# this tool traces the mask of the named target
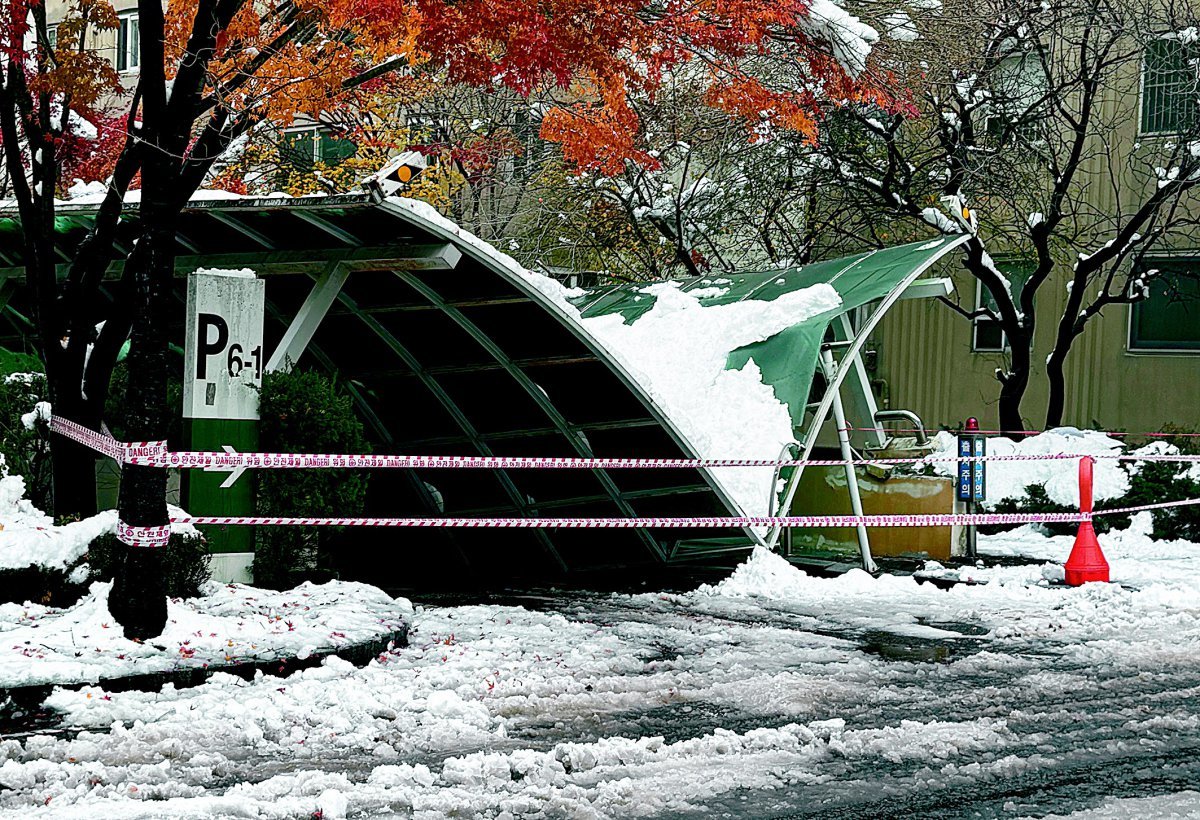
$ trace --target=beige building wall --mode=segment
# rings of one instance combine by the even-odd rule
[[[104,56],[110,64],[115,65],[116,58],[117,36],[116,31],[89,32],[87,44],[88,48]],[[72,4],[71,0],[45,0],[48,26],[55,26],[68,12]],[[138,0],[111,0],[112,7],[119,15],[137,10]],[[137,68],[120,72],[121,85],[128,91],[136,84]],[[112,104],[117,107],[122,101],[114,100]]]
[[[928,427],[953,426],[975,415],[985,429],[997,429],[999,385],[993,372],[1006,364],[1005,354],[972,351],[972,324],[942,304],[928,300],[900,301],[881,322],[872,339],[878,349],[878,378],[885,381],[888,407],[915,410]],[[1200,430],[1200,353],[1167,354],[1128,351],[1129,306],[1117,305],[1092,321],[1083,335],[1076,340],[1066,366],[1067,396],[1064,424],[1134,432],[1155,431],[1167,423]],[[1027,429],[1043,428],[1047,396],[1044,365],[1066,296],[1065,286],[1051,281],[1040,290],[1031,383],[1021,406]],[[941,275],[951,275],[963,296],[974,299],[975,280],[949,263]],[[1200,323],[1200,306],[1196,307],[1196,321]]]
[[[1153,149],[1178,137],[1141,135],[1141,62],[1131,58],[1106,77],[1107,90],[1073,200],[1079,203],[1069,221],[1082,229],[1080,239],[1056,249],[1063,259],[1037,294],[1037,318],[1030,384],[1021,406],[1026,429],[1044,428],[1048,394],[1045,365],[1067,297],[1066,287],[1075,253],[1097,249],[1112,237],[1119,215],[1135,211],[1156,187],[1149,160]],[[1063,424],[1135,432],[1157,431],[1167,423],[1200,431],[1200,352],[1152,353],[1129,351],[1130,305],[1112,305],[1090,321],[1084,334],[1076,339],[1066,364],[1066,402]],[[916,411],[928,427],[954,426],[975,415],[986,429],[997,429],[999,389],[994,370],[1007,366],[1005,353],[972,351],[972,323],[942,304],[925,300],[902,301],[883,319],[872,340],[878,348],[878,378],[886,382],[887,406]],[[931,275],[952,276],[964,307],[975,308],[976,283],[951,256]],[[1179,233],[1161,249],[1160,256],[1193,255],[1200,260],[1200,235]],[[985,227],[981,234],[989,251],[997,258],[1014,249],[997,246]],[[976,202],[977,211],[1000,210],[1004,203]],[[1200,220],[1200,199],[1194,196],[1185,206]],[[1196,305],[1191,320],[1200,324],[1200,305]],[[1000,218],[1023,222],[1023,213]]]

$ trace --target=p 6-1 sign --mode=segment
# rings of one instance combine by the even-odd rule
[[[259,390],[266,358],[263,349],[263,329],[265,302],[265,282],[249,271],[200,270],[188,277],[183,414],[186,418],[232,419],[257,419]]]

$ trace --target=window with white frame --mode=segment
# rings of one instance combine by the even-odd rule
[[[57,46],[57,25],[47,25],[47,40],[50,51],[54,51]]]
[[[356,146],[352,141],[335,135],[326,129],[313,125],[288,130],[283,133],[280,148],[281,158],[298,169],[309,171],[319,162],[327,166],[336,165],[356,152]]]
[[[137,70],[140,62],[140,42],[139,21],[138,12],[122,13],[118,19],[116,50],[114,64],[117,70],[124,72]]]
[[[1003,352],[1008,350],[1008,341],[1000,322],[989,317],[984,316],[973,319],[972,338],[972,351],[977,352]],[[1020,300],[1021,290],[1036,266],[1033,262],[1017,261],[996,262],[998,268],[1008,279],[1014,300]],[[986,308],[998,313],[998,307],[990,292],[980,280],[976,280],[976,309]]]
[[[1013,53],[1000,60],[989,77],[989,89],[991,96],[986,112],[985,131],[993,142],[1031,144],[1042,140],[1041,125],[1047,86],[1047,81],[1041,55],[1036,53]]]
[[[1148,298],[1131,305],[1130,314],[1128,349],[1133,352],[1200,353],[1200,258],[1155,260],[1146,265],[1158,269],[1160,274],[1150,281]]]
[[[1164,37],[1149,44],[1143,53],[1140,128],[1142,134],[1172,134],[1181,132],[1194,126],[1197,118],[1198,64],[1200,50],[1176,37]]]

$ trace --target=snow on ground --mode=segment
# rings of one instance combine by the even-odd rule
[[[103,534],[116,532],[117,512],[110,510],[80,521],[56,526],[48,515],[37,509],[25,497],[25,482],[22,476],[11,475],[0,478],[0,570],[19,569],[34,566],[65,571],[80,562],[91,542]],[[179,535],[199,535],[190,524],[173,524],[172,532]],[[183,515],[182,509],[171,508],[172,515]]]
[[[373,586],[344,582],[303,585],[283,593],[235,584],[223,585],[209,582],[198,599],[169,599],[167,627],[159,637],[144,643],[127,640],[107,609],[108,583],[93,583],[89,593],[68,609],[53,609],[30,603],[0,605],[0,687],[99,681],[104,678],[296,656],[302,657],[377,638],[403,627],[411,608],[405,599],[394,599]]]
[[[1107,818],[1122,820],[1129,818],[1193,818],[1200,817],[1200,792],[1187,790],[1172,794],[1143,798],[1110,799],[1098,806],[1065,815],[1051,815],[1050,818],[1072,818],[1072,820],[1103,820]]]
[[[987,507],[1007,498],[1019,499],[1025,497],[1025,487],[1034,484],[1043,484],[1051,501],[1066,505],[1079,505],[1078,460],[1074,459],[1035,461],[991,461],[987,467],[987,500],[983,506]],[[1015,441],[1002,437],[988,437],[987,442],[987,455],[1036,455],[1043,454],[1110,455],[1122,452],[1122,443],[1097,431],[1065,427],[1051,430]],[[1122,496],[1129,490],[1129,477],[1124,467],[1114,459],[1098,459],[1094,466],[1094,500],[1098,502]],[[954,434],[943,431],[936,434],[932,456],[940,458],[957,456],[957,440]],[[951,461],[932,462],[936,473],[954,476],[958,466]]]
[[[247,817],[546,817],[1017,817],[1081,811],[1191,811],[1185,791],[1200,777],[1200,601],[1200,545],[1150,542],[1136,524],[1131,532],[1101,537],[1122,577],[1138,582],[1067,589],[1039,585],[1041,567],[1012,568],[945,590],[907,578],[850,573],[837,579],[812,578],[761,549],[732,575],[689,592],[618,595],[549,593],[524,599],[529,605],[418,606],[413,616],[412,644],[358,670],[336,659],[289,678],[217,676],[197,688],[149,693],[56,692],[51,701],[73,733],[0,741],[0,812],[7,816],[80,818]],[[981,540],[981,551],[1061,557],[1069,542],[1025,530]]]

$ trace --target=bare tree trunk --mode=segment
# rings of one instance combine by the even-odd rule
[[[1021,404],[1029,383],[1031,356],[1031,340],[1022,337],[1018,339],[1010,339],[1010,349],[1011,363],[1009,371],[1001,387],[998,407],[1000,428],[1006,435],[1013,436],[1024,430],[1025,425],[1021,411]]]
[[[61,517],[84,518],[95,514],[97,510],[95,469],[96,453],[89,448],[59,435],[53,435],[50,442],[53,485],[53,510],[55,515]],[[71,420],[91,429],[99,429],[100,418],[86,409],[87,403],[81,400],[71,401],[63,395],[68,390],[56,389],[52,384],[50,391],[52,410],[55,414]],[[72,377],[57,373],[52,377],[59,381]],[[81,378],[81,374],[73,374],[77,378]]]
[[[1049,395],[1045,425],[1047,429],[1061,426],[1065,403],[1065,381],[1062,358],[1055,355],[1049,358],[1047,364],[1047,378],[1049,389]]]
[[[128,434],[132,440],[156,441],[166,439],[167,423],[168,345],[167,322],[174,269],[175,209],[164,195],[156,195],[155,186],[148,186],[143,192],[143,254],[133,254],[130,261],[142,256],[134,277],[135,315],[127,364],[133,377],[128,380],[125,398]],[[126,636],[142,640],[159,635],[165,626],[167,613],[161,548],[125,547],[108,601],[110,614],[122,625]],[[166,504],[166,471],[159,468],[124,465],[118,505],[120,520],[133,527],[165,526],[169,522]]]
[[[1046,373],[1049,390],[1045,424],[1047,429],[1061,426],[1065,409],[1066,388],[1064,366],[1074,341],[1081,332],[1068,317],[1072,315],[1072,308],[1077,312],[1079,307],[1075,300],[1068,300],[1068,308],[1060,322],[1055,345],[1047,361]]]

